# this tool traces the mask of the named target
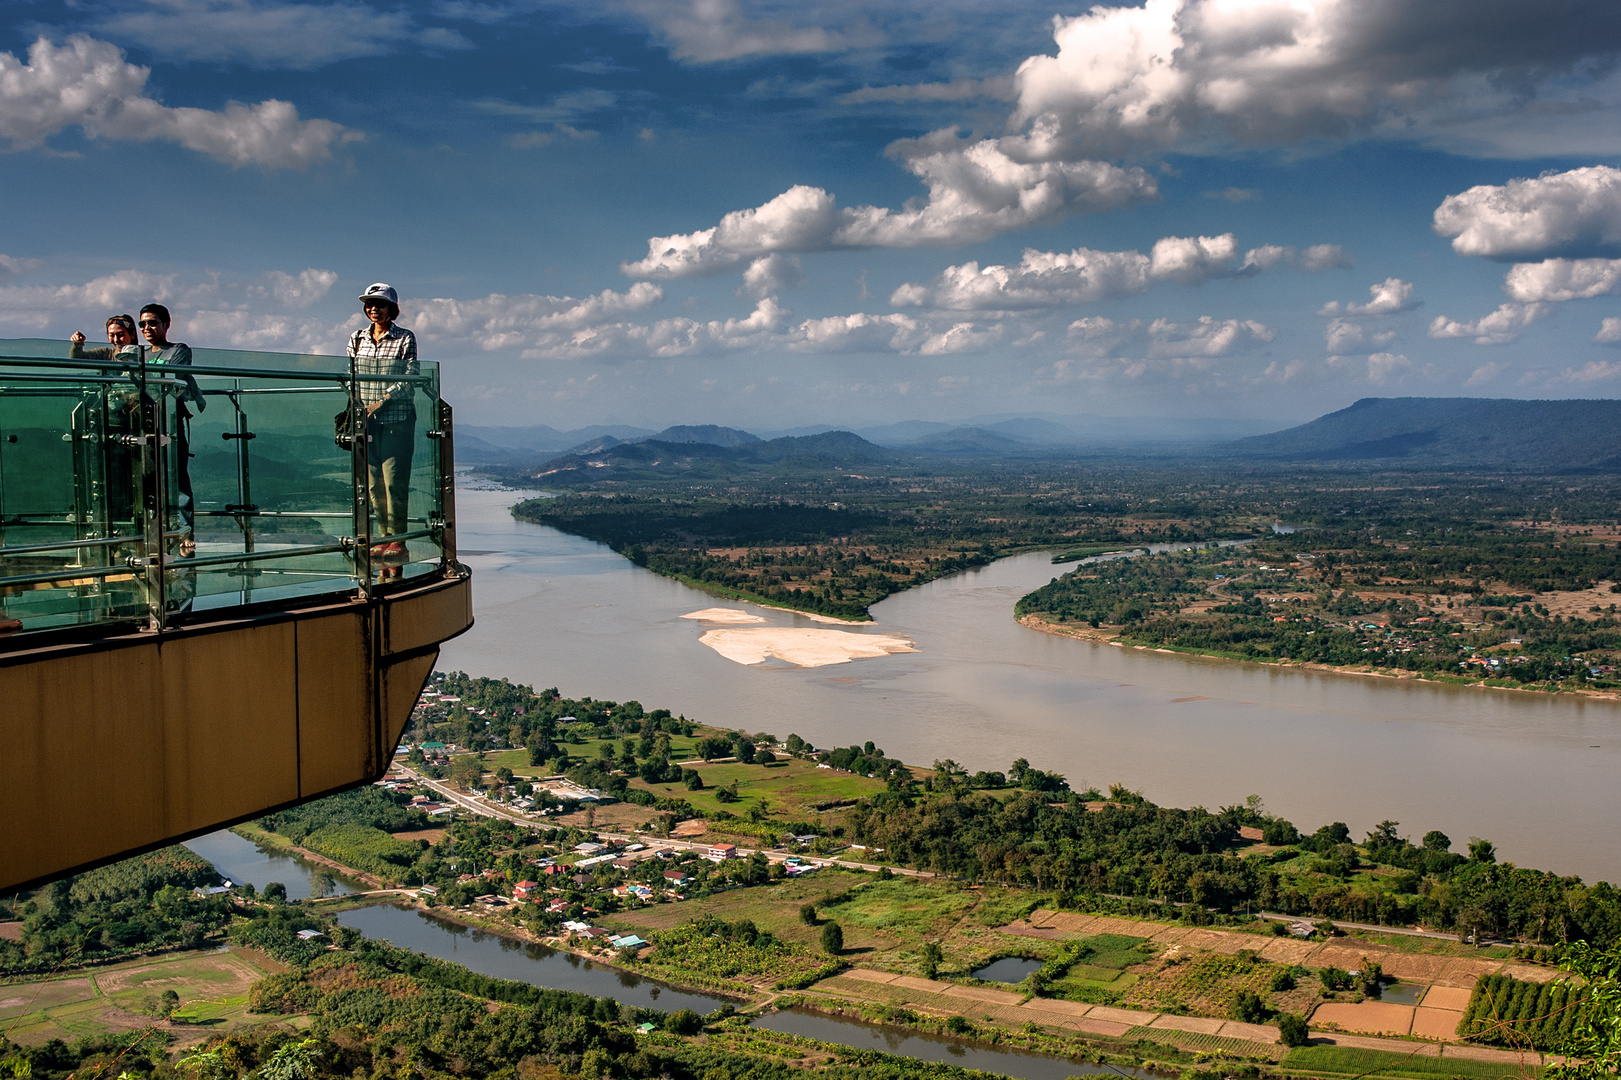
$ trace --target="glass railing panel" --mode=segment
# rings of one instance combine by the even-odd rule
[[[11,364],[0,369],[0,618],[36,629],[88,621],[138,618],[147,611],[149,581],[144,567],[131,565],[173,520],[157,490],[170,478],[174,448],[142,437],[148,430],[161,433],[172,420],[161,380],[143,387],[138,371],[116,365],[92,364],[45,367]]]
[[[352,558],[343,541],[353,535],[352,454],[334,443],[334,415],[347,409],[349,395],[342,375],[300,372],[292,377],[266,377],[260,372],[237,375],[213,374],[194,357],[194,375],[204,404],[189,421],[190,474],[196,509],[196,551],[182,571],[181,586],[192,591],[192,611],[355,587]]]
[[[355,455],[335,440],[334,417],[347,409],[351,394],[347,358],[195,349],[191,369],[68,360],[67,342],[0,340],[0,619],[20,620],[25,630],[82,622],[180,618],[198,611],[298,596],[353,591],[369,568],[372,585],[436,572],[441,559],[440,442],[430,436],[438,417],[438,365],[426,362],[407,388],[417,416],[404,433],[412,464],[399,479],[409,497],[390,523],[404,550],[382,560],[358,556],[356,536],[383,537],[382,526],[367,515],[365,458],[361,463],[361,522],[357,530]]]

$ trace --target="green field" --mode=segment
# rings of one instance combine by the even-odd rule
[[[966,975],[993,957],[1018,952],[1044,956],[1058,947],[1058,943],[1033,938],[1014,938],[993,929],[1027,912],[1030,897],[1017,897],[1021,903],[1010,903],[1006,890],[969,888],[957,883],[901,876],[886,881],[869,874],[828,870],[762,886],[739,889],[707,897],[604,916],[603,925],[642,932],[673,928],[705,914],[730,922],[746,919],[783,940],[813,946],[819,942],[822,921],[833,920],[843,928],[847,958],[863,965],[915,975],[923,941],[937,940],[946,955],[941,974]],[[801,922],[800,909],[806,902],[816,905],[819,922],[814,926]]]
[[[181,1002],[174,1014],[173,1036],[180,1042],[190,1042],[239,1027],[265,1021],[247,1013],[248,987],[269,972],[266,964],[253,954],[233,950],[227,953],[210,951],[174,954],[50,978],[0,985],[0,1019],[10,1040],[26,1045],[40,1045],[56,1037],[66,1041],[142,1028],[159,1021],[159,1002],[164,990],[175,990]]]
[[[1285,1070],[1316,1075],[1357,1077],[1370,1076],[1412,1078],[1422,1080],[1456,1077],[1462,1080],[1497,1080],[1508,1077],[1535,1077],[1540,1070],[1530,1063],[1524,1066],[1511,1062],[1498,1063],[1446,1057],[1441,1058],[1332,1046],[1308,1046],[1292,1050],[1280,1065]]]
[[[762,800],[768,803],[771,815],[780,820],[815,821],[817,805],[869,797],[886,789],[883,781],[832,770],[820,769],[812,762],[787,757],[769,765],[747,765],[734,762],[698,763],[691,765],[703,778],[705,790],[689,792],[683,783],[664,783],[649,785],[639,779],[631,785],[665,797],[683,799],[707,814],[724,811],[743,817]],[[741,801],[723,804],[716,797],[716,789],[734,784]]]

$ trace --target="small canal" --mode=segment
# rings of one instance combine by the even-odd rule
[[[228,880],[239,883],[252,883],[259,892],[272,881],[285,885],[289,901],[349,894],[367,890],[365,883],[343,877],[330,869],[278,851],[266,850],[227,829],[185,841],[184,846],[206,859]]]
[[[413,907],[380,904],[336,913],[337,921],[368,936],[493,977],[527,982],[532,985],[616,999],[624,1004],[670,1011],[687,1008],[709,1014],[729,1000],[718,996],[674,988],[630,972],[537,944],[518,941],[467,927]],[[1076,1075],[1121,1074],[1152,1080],[1149,1072],[980,1045],[973,1042],[789,1009],[760,1017],[755,1026],[864,1050],[872,1050],[995,1073],[1023,1080],[1063,1080]],[[287,886],[289,899],[363,892],[364,885],[333,876],[326,870],[292,856],[265,851],[233,833],[224,831],[190,841],[185,845],[211,861],[221,873],[235,882],[251,882],[258,890],[275,880]]]

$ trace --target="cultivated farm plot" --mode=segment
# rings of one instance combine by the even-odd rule
[[[1527,1076],[1529,1067],[1513,1062],[1481,1061],[1445,1053],[1440,1058],[1427,1053],[1407,1054],[1337,1046],[1307,1046],[1292,1050],[1281,1063],[1286,1070],[1324,1076],[1412,1078],[1418,1080],[1505,1080]]]
[[[1161,1010],[1197,1016],[1222,1017],[1229,1016],[1237,994],[1245,990],[1268,998],[1270,977],[1277,967],[1261,962],[1249,963],[1237,957],[1209,952],[1187,962],[1164,962],[1158,969],[1145,973],[1123,998],[1122,1004],[1132,1008]]]
[[[1005,918],[1005,898],[999,890],[970,889],[953,882],[898,876],[888,882],[868,875],[828,869],[798,878],[716,894],[703,898],[606,915],[603,925],[642,932],[674,928],[707,913],[730,923],[745,919],[783,940],[819,948],[822,921],[835,920],[844,931],[845,957],[862,964],[907,973],[915,972],[920,945],[925,940],[940,940],[946,953],[946,967],[976,968],[990,955],[1003,953],[1006,940],[996,931],[979,925],[974,916],[981,906],[992,907],[992,922]],[[819,925],[809,926],[800,921],[800,907],[809,901],[817,907]],[[823,904],[822,899],[848,893],[853,894],[835,904]]]
[[[820,928],[804,925],[799,916],[799,908],[804,904],[873,880],[865,875],[839,871],[820,871],[813,874],[768,885],[738,889],[710,896],[700,901],[692,900],[652,906],[602,917],[603,924],[616,929],[633,929],[642,933],[675,928],[707,913],[725,922],[752,921],[758,928],[786,941],[814,945],[819,942]],[[846,947],[859,947],[860,934],[852,935],[850,927],[846,927]]]
[[[1167,1028],[1136,1026],[1128,1030],[1122,1038],[1127,1041],[1142,1039],[1165,1043],[1183,1050],[1196,1053],[1218,1053],[1248,1057],[1267,1055],[1277,1060],[1285,1056],[1287,1049],[1280,1044],[1269,1045],[1211,1034]]]
[[[267,973],[244,954],[211,952],[177,954],[100,969],[91,974],[19,983],[0,987],[0,1018],[5,1021],[8,1038],[25,1045],[39,1045],[53,1038],[74,1039],[137,1029],[155,1024],[167,1027],[155,1015],[155,1006],[164,990],[175,990],[181,1002],[171,1029],[180,1042],[194,1041],[253,1022],[247,1011],[247,993],[252,984]]]
[[[688,791],[683,783],[647,784],[637,779],[632,785],[669,798],[684,799],[703,811],[725,810],[740,816],[745,815],[754,800],[765,799],[774,818],[791,820],[814,820],[817,814],[816,805],[868,797],[886,789],[883,781],[832,770],[819,769],[814,763],[789,758],[764,766],[732,762],[696,763],[689,766],[700,774],[706,786],[703,791]],[[740,802],[723,804],[717,800],[715,789],[733,784],[737,785]]]

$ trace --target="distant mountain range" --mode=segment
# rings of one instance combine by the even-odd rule
[[[1309,462],[1384,462],[1411,467],[1475,467],[1522,471],[1569,473],[1611,471],[1621,467],[1621,401],[1588,399],[1536,400],[1454,398],[1367,398],[1303,425],[1270,434],[1242,439],[1220,448],[1221,452],[1248,459]]]
[[[935,458],[1051,458],[1108,448],[1124,454],[1149,444],[1085,433],[1052,420],[1026,417],[966,426],[915,420],[857,431],[810,428],[766,438],[739,429],[713,425],[674,426],[658,432],[626,426],[602,426],[563,431],[543,426],[528,428],[460,427],[456,455],[463,462],[520,469],[529,475],[583,483],[625,474],[683,469],[718,475],[730,468],[792,467],[819,470],[875,465],[899,466]],[[1577,473],[1621,470],[1621,401],[1581,399],[1555,401],[1461,398],[1367,398],[1310,422],[1280,431],[1219,443],[1184,431],[1182,443],[1159,442],[1156,455],[1196,452],[1207,458],[1276,462],[1363,463],[1422,468],[1469,468],[1548,473]]]
[[[501,427],[462,424],[457,429],[457,460],[473,464],[538,462],[559,454],[597,452],[622,443],[649,441],[737,446],[750,442],[848,431],[878,446],[948,454],[1016,452],[1022,448],[1099,447],[1153,443],[1213,443],[1266,429],[1264,421],[1224,418],[1169,419],[1152,417],[1040,416],[974,418],[966,422],[904,421],[888,425],[841,428],[833,424],[754,433],[713,425],[679,426],[657,431],[620,424],[561,430],[549,426]]]
[[[723,443],[689,439],[667,439],[662,436],[634,441],[616,441],[613,445],[583,447],[540,464],[529,477],[556,484],[590,483],[640,474],[688,472],[698,475],[723,473],[736,468],[767,467],[778,470],[823,472],[875,464],[889,464],[911,456],[875,445],[850,432],[838,431],[765,440],[735,429],[712,428],[711,437],[728,440]]]

